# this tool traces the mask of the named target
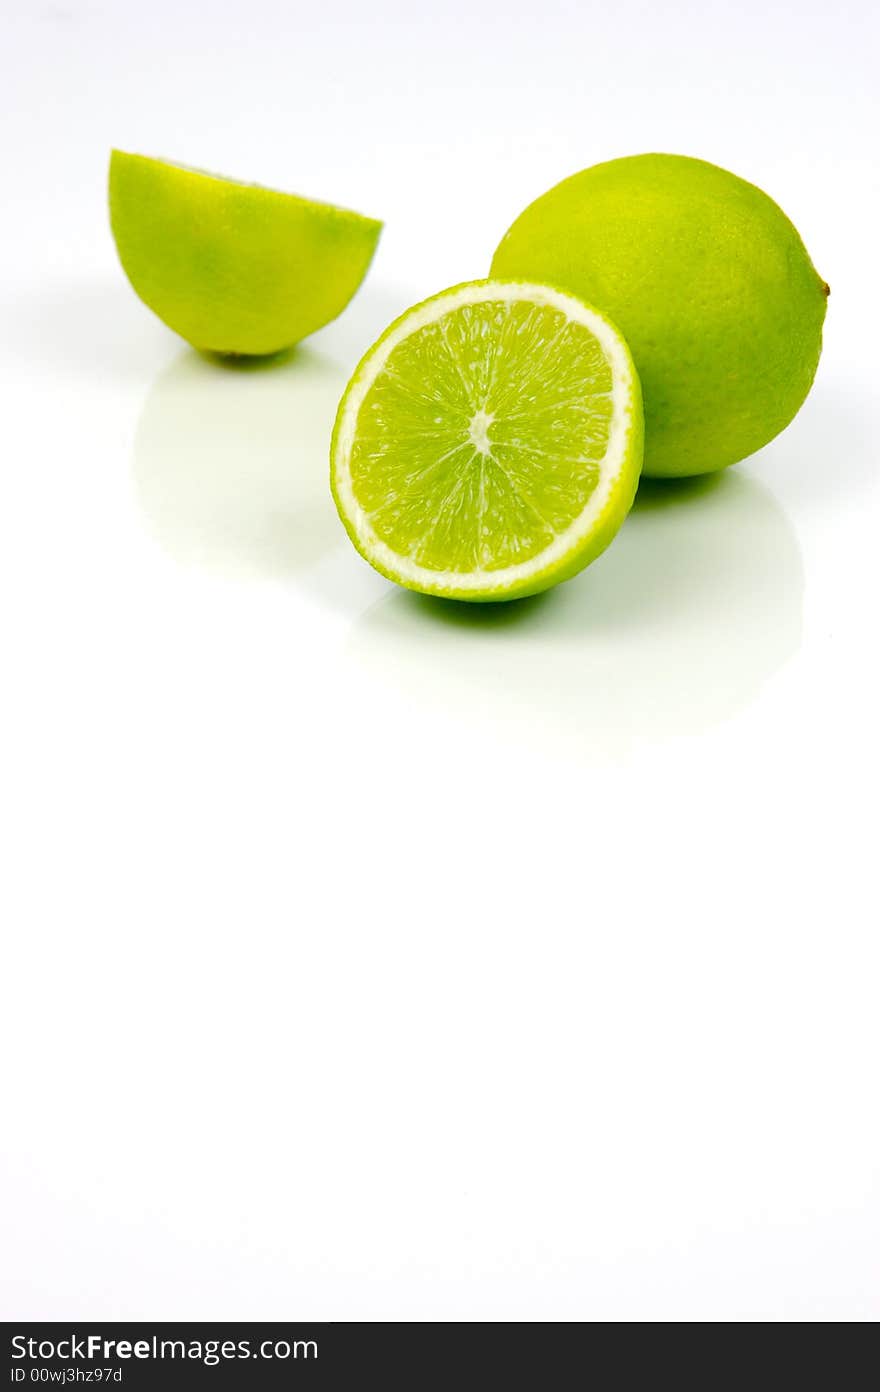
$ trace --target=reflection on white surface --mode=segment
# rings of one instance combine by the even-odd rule
[[[226,361],[186,349],[157,380],[145,404],[136,434],[134,472],[137,491],[154,536],[175,559],[228,574],[282,577],[312,563],[341,538],[328,484],[328,447],[336,407],[346,379],[346,369],[306,348],[270,359]]]
[[[406,304],[409,292],[368,284],[356,297],[346,313],[303,346],[266,358],[227,359],[185,348],[150,389],[136,432],[134,472],[137,492],[153,533],[165,550],[185,564],[196,564],[221,574],[278,577],[303,570],[345,539],[329,491],[329,445],[337,406],[350,374],[362,353]]]
[[[638,739],[697,732],[727,719],[755,697],[768,677],[796,651],[801,641],[803,573],[799,546],[789,521],[775,499],[749,474],[730,472],[704,480],[642,484],[634,510],[611,549],[584,574],[546,594],[504,606],[472,606],[435,600],[396,589],[370,608],[356,625],[350,643],[350,656],[391,689],[438,712],[507,728],[518,738],[571,741],[614,754]]]

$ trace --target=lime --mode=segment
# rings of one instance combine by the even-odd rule
[[[297,342],[338,316],[357,290],[369,266],[382,227],[379,222],[330,205],[185,168],[175,164],[113,150],[110,163],[109,190],[111,225],[122,265],[136,293],[170,327],[199,349],[231,354],[258,355],[273,353]]]
[[[601,307],[627,337],[640,377],[645,404],[645,475],[662,476],[699,474],[729,466],[765,445],[792,420],[807,395],[818,365],[828,289],[814,268],[796,229],[776,204],[758,188],[707,162],[678,156],[654,154],[621,159],[591,167],[560,183],[528,207],[507,232],[493,257],[492,275],[523,277],[555,284]]]
[[[594,559],[615,536],[632,503],[641,465],[643,428],[640,386],[624,339],[603,315],[569,294],[540,285],[517,282],[481,281],[454,287],[410,309],[392,324],[362,359],[341,400],[331,445],[331,483],[337,507],[356,549],[383,575],[410,589],[465,600],[503,600],[538,592],[576,573]]]

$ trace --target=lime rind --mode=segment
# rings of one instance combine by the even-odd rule
[[[121,264],[136,294],[163,322],[198,349],[241,356],[262,356],[288,348],[339,316],[358,289],[371,263],[383,224],[347,209],[144,156],[112,150],[109,174],[109,201],[111,226]]]
[[[166,169],[171,169],[238,189],[251,190],[274,199],[292,200],[309,210],[356,220],[371,227],[378,233],[384,227],[382,222],[347,207],[286,190],[279,190],[256,181],[247,180],[209,170],[180,161],[158,156],[132,154],[113,147],[111,151],[111,159],[137,160]]]
[[[340,403],[331,444],[331,487],[340,516],[355,547],[376,570],[402,586],[428,594],[473,601],[507,600],[538,592],[572,576],[597,557],[611,541],[628,513],[638,484],[643,446],[643,418],[640,383],[629,350],[615,326],[598,310],[566,292],[547,285],[513,280],[482,280],[455,286],[418,304],[394,321],[362,358]],[[360,412],[398,346],[460,309],[496,301],[547,307],[592,335],[610,369],[611,381],[607,450],[597,464],[597,480],[587,501],[574,520],[536,553],[521,562],[499,566],[474,565],[466,569],[429,566],[393,546],[379,534],[353,483],[352,464],[358,441]]]

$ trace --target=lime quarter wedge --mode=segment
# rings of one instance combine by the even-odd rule
[[[186,168],[172,163],[114,150],[110,160],[109,195],[111,225],[121,263],[136,293],[169,326],[197,348],[225,354],[266,355],[287,348],[339,316],[361,284],[376,247],[381,228],[379,222],[341,208]]]
[[[340,516],[357,550],[383,575],[412,590],[463,600],[498,601],[534,594],[574,575],[604,551],[626,517],[637,486],[644,444],[640,385],[625,341],[607,318],[572,295],[540,284],[490,280],[459,285],[419,304],[392,324],[362,359],[340,403],[331,445],[331,486]]]

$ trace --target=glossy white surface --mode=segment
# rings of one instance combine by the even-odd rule
[[[0,58],[4,200],[0,334],[3,618],[2,1141],[0,1148],[0,1309],[5,1317],[876,1320],[878,1300],[877,536],[877,9],[864,0],[825,4],[467,3],[122,4],[12,1]],[[646,492],[607,557],[558,592],[514,608],[462,611],[395,591],[359,561],[338,524],[326,486],[327,436],[339,394],[360,353],[398,310],[447,284],[485,273],[494,245],[520,207],[559,178],[596,160],[652,147],[702,155],[771,191],[798,225],[833,294],[815,391],[793,426],[758,457],[715,481]],[[106,222],[103,179],[111,143],[349,204],[388,222],[371,277],[348,313],[285,362],[250,371],[206,363],[164,329],[135,298],[117,265]]]

